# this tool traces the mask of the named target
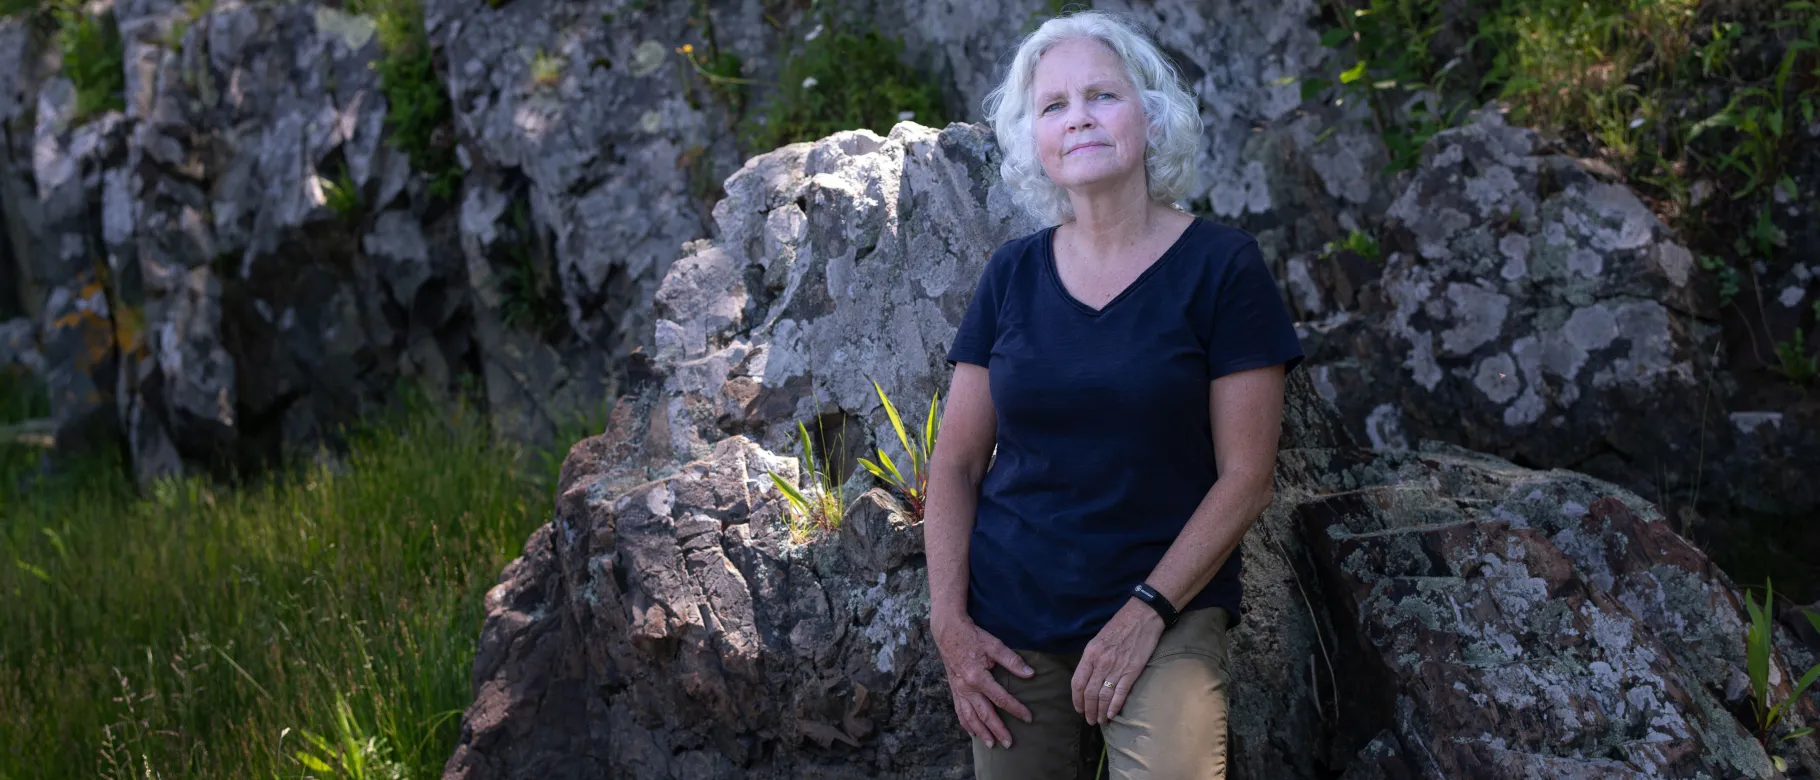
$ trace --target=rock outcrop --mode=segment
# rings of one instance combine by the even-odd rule
[[[1809,465],[1820,460],[1820,429],[1808,415],[1739,409],[1721,338],[1717,292],[1686,249],[1629,189],[1604,177],[1600,165],[1549,153],[1533,130],[1507,126],[1496,110],[1483,110],[1467,125],[1437,134],[1387,215],[1380,264],[1346,251],[1331,257],[1297,255],[1286,259],[1286,281],[1305,323],[1317,388],[1374,447],[1407,447],[1420,438],[1444,440],[1525,463],[1582,470],[1678,509],[1700,502],[1721,512],[1803,515],[1820,505]]]
[[[374,20],[318,4],[215,3],[199,16],[174,0],[119,0],[111,5],[124,39],[125,109],[79,118],[55,51],[22,20],[0,20],[0,204],[9,241],[0,256],[1,315],[26,321],[46,365],[56,423],[73,445],[83,430],[124,437],[140,479],[187,470],[249,468],[334,437],[334,429],[384,404],[401,381],[446,395],[471,382],[501,434],[549,442],[559,425],[611,395],[631,349],[657,343],[656,294],[679,246],[710,234],[720,182],[755,150],[738,147],[738,112],[706,95],[675,46],[691,42],[737,57],[751,85],[743,112],[763,112],[782,66],[822,24],[884,30],[905,42],[905,56],[941,87],[950,117],[974,121],[1020,30],[1044,18],[1048,5],[842,2],[805,11],[736,4],[428,0],[424,19],[454,114],[438,142],[454,150],[465,177],[447,201],[389,140],[393,113],[371,65],[383,56]],[[1314,247],[1390,202],[1378,176],[1383,150],[1358,111],[1304,104],[1289,76],[1321,70],[1334,53],[1318,44],[1311,0],[1276,5],[1141,3],[1119,8],[1155,30],[1203,101],[1208,145],[1195,209],[1253,229],[1272,254]],[[328,202],[337,187],[359,194],[352,212]],[[555,77],[532,78],[535,60]]]
[[[938,131],[903,122],[887,138],[856,131],[758,156],[728,181],[716,240],[691,243],[657,292],[656,346],[603,434],[575,444],[564,467],[554,514],[492,589],[474,672],[476,694],[446,778],[686,777],[963,778],[972,770],[928,633],[920,525],[862,471],[850,478],[845,524],[799,542],[767,472],[800,478],[791,435],[798,421],[847,439],[833,461],[850,474],[852,453],[890,439],[870,379],[899,399],[922,399],[945,384],[942,357],[983,261],[1000,242],[1035,229],[1003,200],[990,135],[961,123]],[[1234,639],[1232,777],[1768,777],[1770,760],[1737,713],[1746,712],[1739,594],[1726,577],[1668,527],[1652,505],[1615,485],[1568,471],[1535,471],[1445,445],[1381,452],[1358,447],[1304,371],[1292,375],[1274,503],[1245,539],[1248,617]],[[1810,740],[1782,745],[1794,766],[1820,767]],[[1777,659],[1775,680],[1784,696],[1793,682],[1794,660]]]

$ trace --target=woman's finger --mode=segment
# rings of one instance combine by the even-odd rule
[[[980,686],[981,693],[997,707],[1027,723],[1033,721],[1033,715],[1028,708],[1017,699],[1003,686],[998,683],[996,679],[992,679],[987,684]]]
[[[1113,691],[1112,697],[1108,700],[1104,720],[1110,722],[1117,716],[1128,696],[1135,684],[1136,675],[1127,673],[1116,680],[1115,687],[1109,690]]]
[[[1085,689],[1085,683],[1092,671],[1092,660],[1095,655],[1094,648],[1090,645],[1076,666],[1070,682],[1070,689],[1072,706],[1077,712],[1085,715],[1087,711],[1083,693]]]
[[[979,721],[976,713],[964,697],[957,695],[955,699],[955,709],[956,715],[966,733],[973,737],[987,742],[989,733]]]
[[[986,730],[991,736],[988,740],[988,745],[992,747],[995,739],[998,747],[1011,747],[1011,736],[994,709],[992,703],[983,696],[976,693],[970,696],[970,701]]]
[[[982,630],[980,634],[984,652],[990,659],[1011,672],[1025,678],[1031,677],[1035,672],[1024,659],[997,638]]]

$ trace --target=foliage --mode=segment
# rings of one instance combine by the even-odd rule
[[[1361,8],[1336,0],[1332,10],[1338,25],[1323,34],[1323,45],[1350,49],[1341,69],[1328,76],[1302,79],[1304,100],[1338,83],[1344,97],[1368,102],[1392,159],[1391,170],[1413,167],[1427,138],[1464,118],[1464,108],[1498,98],[1511,106],[1514,121],[1557,130],[1569,126],[1593,136],[1621,159],[1629,159],[1643,149],[1641,132],[1664,111],[1652,94],[1627,81],[1640,68],[1678,62],[1688,45],[1695,0],[1506,0],[1484,4],[1463,56],[1437,63],[1432,43],[1437,34],[1461,9],[1433,0],[1365,0]],[[1440,99],[1409,101],[1409,95],[1436,94]]]
[[[1817,368],[1815,356],[1808,353],[1803,330],[1797,329],[1793,332],[1792,341],[1778,341],[1774,347],[1783,374],[1795,385],[1804,386],[1812,382],[1816,375]]]
[[[1736,131],[1738,143],[1721,152],[1717,164],[1718,171],[1735,171],[1746,177],[1745,185],[1731,196],[1741,198],[1770,183],[1781,180],[1789,148],[1799,135],[1796,128],[1814,123],[1820,103],[1820,95],[1812,91],[1790,92],[1791,77],[1801,75],[1796,64],[1814,57],[1808,53],[1820,51],[1820,14],[1813,3],[1797,2],[1784,5],[1785,12],[1805,13],[1805,18],[1785,19],[1772,24],[1775,28],[1797,27],[1801,31],[1785,47],[1773,79],[1768,86],[1750,86],[1737,91],[1723,109],[1692,126],[1688,134],[1689,143],[1703,133],[1714,128],[1728,128]],[[1820,76],[1820,59],[1816,59],[1808,78]]]
[[[875,380],[873,384],[901,445],[909,458],[911,474],[907,479],[881,447],[876,448],[877,462],[861,458],[858,462],[875,476],[903,493],[913,516],[919,521],[924,517],[928,482],[928,468],[934,449],[937,430],[937,408],[940,402],[939,393],[933,396],[927,417],[919,437],[913,443],[896,408]]]
[[[511,327],[545,333],[563,323],[565,313],[558,284],[539,250],[536,231],[530,221],[525,200],[519,199],[513,202],[511,209],[511,234],[500,244],[508,262],[500,271],[501,321]]]
[[[1330,257],[1340,251],[1351,251],[1373,261],[1381,260],[1381,255],[1379,245],[1371,235],[1358,229],[1352,229],[1344,240],[1337,242],[1327,242],[1324,247],[1323,257]]]
[[[533,84],[540,88],[548,88],[556,86],[561,80],[563,62],[559,56],[547,53],[540,48],[533,57],[531,64],[531,73]]]
[[[409,156],[415,168],[430,177],[429,192],[438,198],[452,198],[463,174],[453,148],[451,129],[453,122],[452,105],[435,71],[434,55],[425,30],[420,0],[354,0],[349,10],[374,17],[383,56],[372,65],[380,74],[381,88],[387,99],[387,121],[391,131],[390,142]]]
[[[1730,305],[1740,291],[1741,279],[1739,272],[1721,256],[1701,255],[1698,260],[1701,269],[1717,274],[1719,302],[1722,307]]]
[[[87,12],[79,0],[51,0],[47,7],[56,28],[56,40],[62,59],[62,73],[72,81],[77,92],[76,106],[69,123],[74,125],[107,110],[124,110],[124,49],[112,9],[98,15]]]
[[[298,749],[292,754],[299,763],[311,771],[321,773],[325,776],[350,780],[404,780],[410,775],[406,766],[391,759],[391,749],[382,737],[368,733],[348,704],[344,696],[337,691],[334,708],[335,731],[332,738],[322,736],[306,729],[298,730],[299,736],[309,744],[308,748]]]
[[[334,179],[319,179],[327,207],[337,215],[348,216],[357,213],[362,204],[361,192],[344,165],[341,173]]]
[[[807,475],[808,487],[800,489],[778,474],[767,472],[773,483],[786,498],[791,508],[790,528],[792,539],[799,542],[808,539],[816,530],[837,531],[843,518],[846,504],[844,486],[834,475],[833,465],[825,457],[818,463],[813,445],[804,424],[799,421],[798,426],[801,452]],[[828,451],[824,441],[823,454]]]
[[[39,450],[0,442],[0,592],[7,602],[7,630],[0,632],[0,746],[0,777],[51,780],[94,777],[243,778],[349,777],[354,765],[368,777],[387,777],[393,763],[411,777],[436,777],[458,738],[458,717],[471,695],[470,674],[484,594],[533,528],[548,518],[553,477],[530,465],[524,449],[491,439],[484,416],[464,402],[436,409],[408,394],[398,411],[352,430],[343,466],[328,457],[232,490],[199,478],[161,479],[140,496],[113,461],[91,461],[35,478]],[[0,395],[0,415],[34,415],[43,403],[16,389]],[[336,770],[327,773],[299,762],[305,752]],[[300,734],[302,728],[322,733],[329,749]]]
[[[1752,705],[1757,717],[1757,738],[1768,747],[1768,739],[1787,707],[1797,701],[1820,676],[1820,663],[1809,669],[1800,678],[1789,695],[1779,703],[1771,704],[1773,689],[1769,681],[1769,675],[1773,645],[1773,589],[1767,579],[1763,603],[1759,605],[1749,591],[1745,592],[1745,603],[1750,621],[1746,632],[1747,673],[1753,692]],[[1802,609],[1802,614],[1814,627],[1816,631],[1820,631],[1820,614]],[[1782,736],[1777,743],[1810,734],[1813,728],[1803,728]],[[1780,757],[1774,757],[1780,771],[1786,770]]]
[[[803,49],[787,59],[781,69],[780,83],[765,113],[748,121],[743,133],[746,149],[768,150],[791,143],[817,139],[842,130],[866,128],[883,133],[902,119],[913,119],[926,125],[942,125],[940,93],[935,85],[900,59],[904,44],[872,30],[859,33],[838,29],[824,20],[821,32],[806,41]]]

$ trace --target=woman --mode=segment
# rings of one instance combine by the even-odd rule
[[[1240,539],[1270,500],[1285,375],[1303,354],[1276,287],[1250,235],[1176,210],[1170,204],[1192,192],[1201,128],[1196,102],[1156,47],[1122,20],[1086,12],[1051,20],[1023,40],[1006,78],[985,104],[1004,151],[1003,178],[1052,227],[1005,243],[989,259],[947,358],[955,368],[932,469],[925,529],[933,630],[980,779],[1089,777],[1103,753],[1114,778],[1224,778],[1229,631],[1240,612]]]

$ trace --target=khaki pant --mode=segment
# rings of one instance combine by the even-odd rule
[[[1174,626],[1165,631],[1121,709],[1111,722],[1094,729],[1072,706],[1071,680],[1081,655],[1018,651],[1036,673],[1026,680],[998,667],[993,668],[994,678],[1030,710],[1034,719],[1027,724],[1002,710],[998,711],[1011,736],[1012,748],[988,748],[978,737],[972,739],[974,766],[978,780],[1089,780],[1095,777],[1104,744],[1108,775],[1115,780],[1224,780],[1227,749],[1227,696],[1229,680],[1228,613],[1221,607],[1187,611]]]

